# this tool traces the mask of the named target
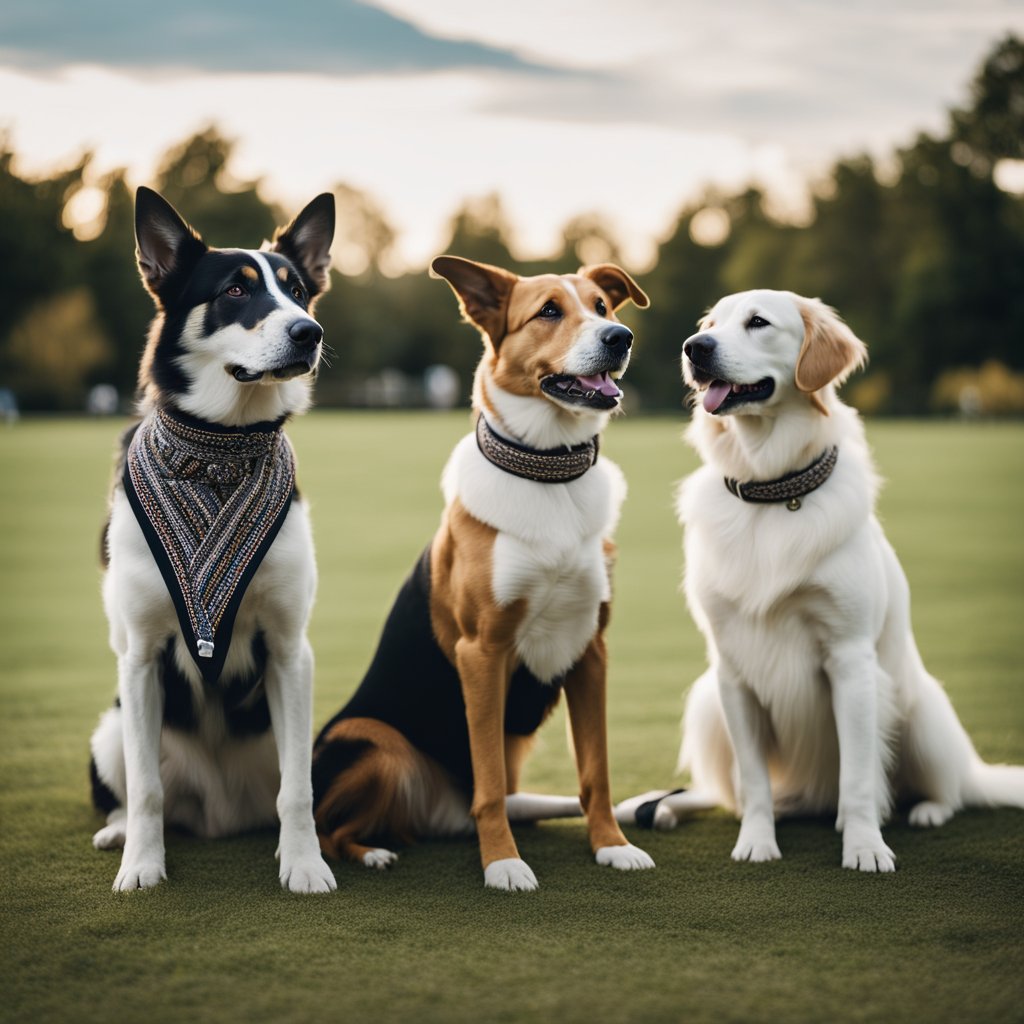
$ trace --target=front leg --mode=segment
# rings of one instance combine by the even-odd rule
[[[611,803],[607,745],[606,696],[606,653],[603,636],[599,633],[591,642],[580,661],[569,671],[564,684],[576,756],[580,788],[580,804],[587,817],[590,842],[598,864],[611,866],[624,870],[654,868],[654,861],[647,853],[628,842],[615,819]]]
[[[313,819],[311,771],[313,654],[307,639],[303,635],[296,643],[269,650],[266,674],[266,689],[273,731],[278,751],[281,779],[277,808],[280,821],[279,855],[281,885],[293,892],[306,893],[324,893],[336,889],[336,879],[322,857]]]
[[[113,885],[115,892],[151,888],[166,878],[163,811],[163,792],[160,774],[160,750],[163,701],[154,656],[130,649],[118,657],[118,683],[125,764],[126,802],[125,840],[120,868]]]
[[[510,653],[500,646],[486,644],[483,640],[462,638],[455,644],[455,658],[464,697],[474,780],[472,814],[476,822],[486,887],[515,891],[530,891],[539,887],[534,873],[520,857],[511,830],[506,809],[506,775],[504,741],[504,715],[511,671]]]
[[[843,835],[842,867],[869,872],[891,872],[895,870],[895,856],[883,839],[880,827],[880,806],[877,789],[884,779],[879,731],[877,698],[880,667],[873,647],[869,642],[832,645],[825,666],[831,685],[840,756],[839,801],[836,827]]]
[[[759,862],[780,859],[781,855],[776,839],[772,794],[765,747],[764,712],[750,688],[725,666],[718,667],[718,683],[727,726],[735,753],[739,777],[739,794],[742,813],[740,833],[732,854],[733,860]]]

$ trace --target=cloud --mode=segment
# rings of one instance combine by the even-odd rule
[[[22,69],[49,70],[72,64],[97,64],[121,69],[247,72],[299,72],[342,75],[421,72],[445,69],[477,68],[548,76],[566,73],[558,65],[525,59],[512,50],[489,44],[431,34],[400,17],[356,0],[292,0],[287,5],[276,0],[251,0],[239,5],[209,0],[176,0],[172,3],[149,0],[30,0],[0,6],[0,60]]]
[[[807,6],[799,0],[782,0],[767,7],[753,0],[709,7],[688,26],[686,5],[652,6],[651,0],[635,0],[657,24],[645,24],[643,36],[634,39],[629,58],[593,82],[571,77],[545,84],[525,79],[489,96],[483,109],[489,114],[573,123],[650,125],[684,133],[735,134],[755,145],[782,143],[799,159],[869,150],[879,152],[909,141],[916,130],[942,131],[948,108],[968,100],[968,82],[996,38],[1010,29],[1024,27],[1019,0],[1006,4],[977,0],[968,11],[956,0],[930,0],[930,16],[879,0],[863,0]],[[729,32],[727,22],[731,17],[742,29]]]

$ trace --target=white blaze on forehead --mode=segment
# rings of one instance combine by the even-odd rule
[[[264,254],[257,251],[245,250],[246,254],[252,258],[260,268],[267,290],[276,296],[282,304],[295,305],[294,299],[290,295],[285,293],[281,286],[282,282],[278,279]]]
[[[575,299],[581,310],[584,316],[591,317],[595,319],[602,319],[596,312],[596,310],[587,308],[575,287],[571,282],[563,279],[562,283],[567,292]]]

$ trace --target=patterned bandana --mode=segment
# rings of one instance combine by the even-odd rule
[[[229,647],[236,613],[247,588],[286,517],[295,489],[295,462],[292,447],[281,429],[283,421],[230,428],[192,418],[176,410],[156,409],[141,422],[128,448],[123,480],[125,491],[173,600],[184,637],[193,639],[192,654],[206,682],[218,681]]]

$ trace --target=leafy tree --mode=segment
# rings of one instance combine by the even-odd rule
[[[15,360],[10,349],[10,336],[16,325],[33,310],[67,289],[70,283],[82,279],[77,273],[78,246],[73,234],[63,221],[63,212],[68,199],[81,187],[90,156],[84,156],[72,166],[55,172],[52,176],[31,180],[22,177],[15,171],[15,156],[4,139],[0,139],[0,248],[12,258],[5,259],[4,272],[0,277],[0,381],[10,381],[15,371]],[[39,401],[47,393],[44,381],[34,390]]]
[[[993,162],[1001,158],[1024,159],[1024,41],[1011,34],[999,42],[984,62],[971,85],[972,106],[963,110],[954,110],[951,115],[953,140],[961,142]]]

